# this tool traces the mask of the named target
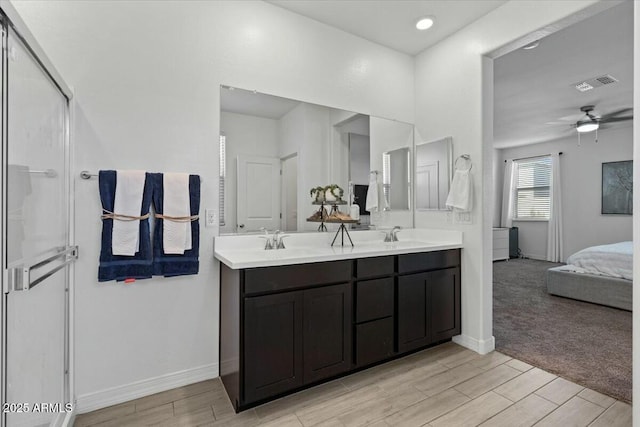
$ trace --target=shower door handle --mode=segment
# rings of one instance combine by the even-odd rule
[[[27,261],[19,265],[8,268],[8,279],[10,289],[16,291],[22,291],[31,289],[69,264],[75,261],[78,257],[78,246],[66,246],[54,250],[53,253],[49,252],[45,254]],[[48,270],[34,278],[32,272],[48,266]],[[62,261],[57,263],[55,261]]]

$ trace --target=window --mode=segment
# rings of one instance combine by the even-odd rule
[[[550,192],[551,170],[551,156],[538,157],[518,160],[514,161],[516,168],[515,210],[515,219],[521,219],[548,220],[550,217]]]
[[[225,190],[226,168],[226,136],[222,133],[219,138],[219,226],[225,226]]]

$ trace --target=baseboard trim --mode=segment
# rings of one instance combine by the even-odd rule
[[[492,335],[490,339],[484,340],[478,340],[469,336],[465,335],[457,335],[452,338],[452,341],[460,345],[476,352],[482,355],[489,353],[495,349],[495,339]]]
[[[546,261],[546,255],[534,254],[523,254],[523,258],[526,258],[536,260]]]
[[[143,380],[120,386],[78,396],[75,407],[76,413],[81,414],[132,400],[175,388],[202,381],[214,378],[219,375],[219,367],[217,363],[163,375],[158,377]]]

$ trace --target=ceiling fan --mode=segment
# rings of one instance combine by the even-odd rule
[[[585,133],[595,131],[602,127],[600,126],[610,123],[619,122],[633,119],[633,115],[620,116],[623,114],[632,111],[632,108],[625,108],[600,116],[593,113],[594,107],[593,105],[587,105],[580,108],[580,110],[586,114],[571,126],[576,128],[576,132]]]
[[[598,129],[607,128],[610,123],[626,121],[633,119],[632,108],[624,108],[602,115],[600,115],[594,112],[594,105],[585,105],[579,109],[584,114],[567,116],[560,118],[558,122],[548,122],[547,124],[557,125],[558,124],[566,125],[570,122],[577,121],[569,124],[570,128],[575,129],[578,133],[578,143],[580,146],[580,134],[596,131],[595,143],[599,142],[597,134]],[[624,115],[626,112],[631,114]]]

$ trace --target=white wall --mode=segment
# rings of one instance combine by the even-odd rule
[[[494,346],[492,331],[492,289],[491,238],[494,206],[493,195],[492,145],[493,133],[493,62],[485,55],[515,40],[573,14],[597,2],[591,1],[563,1],[545,2],[544,7],[540,7],[540,1],[509,1],[416,57],[416,129],[422,140],[434,140],[450,134],[453,138],[454,158],[464,153],[470,154],[473,164],[475,207],[470,225],[451,224],[445,212],[416,212],[416,227],[452,228],[464,231],[464,245],[462,264],[462,336],[455,340],[481,352],[490,351]]]
[[[227,174],[225,182],[225,226],[220,227],[220,233],[237,233],[237,201],[236,197],[237,191],[237,159],[238,155],[279,158],[279,124],[277,120],[227,112],[220,112],[220,128],[226,137],[226,170]]]
[[[631,160],[633,155],[632,126],[624,126],[599,131],[599,143],[594,143],[594,133],[582,135],[582,144],[578,146],[576,134],[554,141],[500,150],[502,159],[513,159],[548,154],[554,152],[564,152],[560,159],[561,165],[564,259],[581,249],[590,246],[632,240],[632,215],[601,215],[601,179],[602,163],[616,161]],[[519,245],[524,255],[533,258],[546,259],[547,221],[514,221],[513,225],[519,227]],[[496,198],[501,199],[503,194],[500,190]]]
[[[494,149],[492,150],[493,174],[493,179],[494,183],[493,187],[494,197],[493,227],[501,227],[501,218],[502,200],[501,196],[503,189],[504,176],[503,159],[501,154],[501,150]]]
[[[73,137],[76,145],[74,176],[82,169],[134,168],[152,171],[186,171],[202,175],[202,209],[217,208],[219,109],[219,84],[225,84],[329,106],[412,122],[414,109],[413,62],[412,58],[261,1],[204,2],[200,1],[126,2],[98,1],[15,2],[15,6],[58,69],[77,92]],[[201,228],[200,274],[196,276],[168,279],[156,278],[128,285],[96,282],[100,237],[100,206],[96,181],[75,180],[76,234],[81,254],[76,267],[76,333],[75,364],[78,408],[81,412],[218,374],[218,267],[213,260],[212,241],[218,228]]]
[[[353,184],[364,185],[368,185],[370,172],[370,144],[368,136],[351,133],[349,136],[349,155],[350,163],[349,168],[351,181]]]

